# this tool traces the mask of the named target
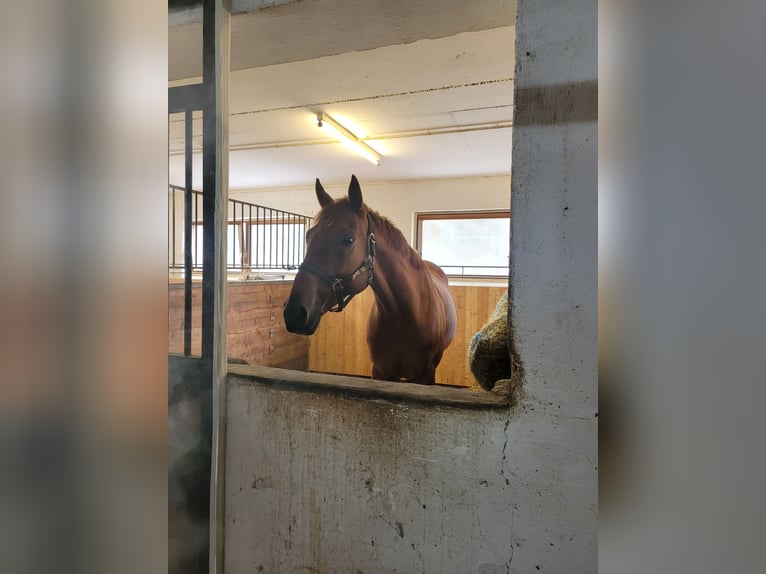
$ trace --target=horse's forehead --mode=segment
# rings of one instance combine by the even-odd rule
[[[317,229],[321,230],[325,230],[340,226],[352,226],[357,224],[358,218],[351,209],[348,209],[343,206],[337,207],[333,206],[322,211],[317,218],[316,225]]]

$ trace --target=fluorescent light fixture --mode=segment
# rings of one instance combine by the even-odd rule
[[[371,162],[376,165],[380,165],[381,155],[354,134],[325,113],[319,112],[317,115],[317,126],[323,129],[329,135],[333,138],[338,140],[356,153],[360,154]]]

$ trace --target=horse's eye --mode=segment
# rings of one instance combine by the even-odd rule
[[[342,243],[346,246],[349,246],[353,244],[355,240],[353,236],[348,235],[344,235],[342,239]]]

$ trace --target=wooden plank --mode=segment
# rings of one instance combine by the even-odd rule
[[[266,282],[248,283],[232,282],[227,285],[227,323],[228,357],[235,357],[253,364],[268,366],[298,366],[308,369],[308,338],[288,333],[284,325],[282,313],[282,303],[289,295],[292,284],[288,282]],[[183,290],[169,289],[169,322],[168,345],[170,353],[183,353]],[[201,291],[198,285],[193,290],[193,310],[192,353],[199,356],[201,349]]]
[[[288,366],[297,364],[313,371],[368,377],[372,372],[366,340],[366,323],[375,298],[369,288],[354,298],[342,313],[325,315],[316,333],[309,338],[288,333],[283,323],[282,302],[288,298],[292,284],[288,282],[270,283],[230,283],[228,287],[228,332],[229,356],[243,359],[252,364],[267,366]],[[454,341],[446,351],[437,372],[437,381],[441,384],[472,387],[477,385],[468,368],[468,351],[471,339],[490,316],[507,287],[501,285],[496,287],[464,285],[456,285],[451,287],[458,314],[458,324]],[[169,292],[169,351],[181,354],[183,348],[182,309],[184,293],[173,288]],[[193,290],[195,305],[193,309],[192,351],[196,354],[200,353],[200,340],[199,287]]]
[[[341,314],[325,314],[316,333],[310,337],[309,350],[309,366],[312,371],[367,376],[372,372],[366,341],[366,325],[374,300],[372,292],[368,289],[353,299],[349,305]],[[437,381],[441,384],[472,387],[478,385],[468,369],[468,352],[471,339],[488,319],[506,288],[503,284],[496,287],[475,285],[454,285],[450,287],[456,305],[458,320],[455,338],[446,351],[437,371]]]

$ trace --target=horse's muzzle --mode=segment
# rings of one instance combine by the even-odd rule
[[[319,316],[311,318],[309,311],[302,304],[291,298],[290,298],[284,306],[283,314],[286,328],[289,332],[302,335],[311,335],[315,332],[319,322]]]

